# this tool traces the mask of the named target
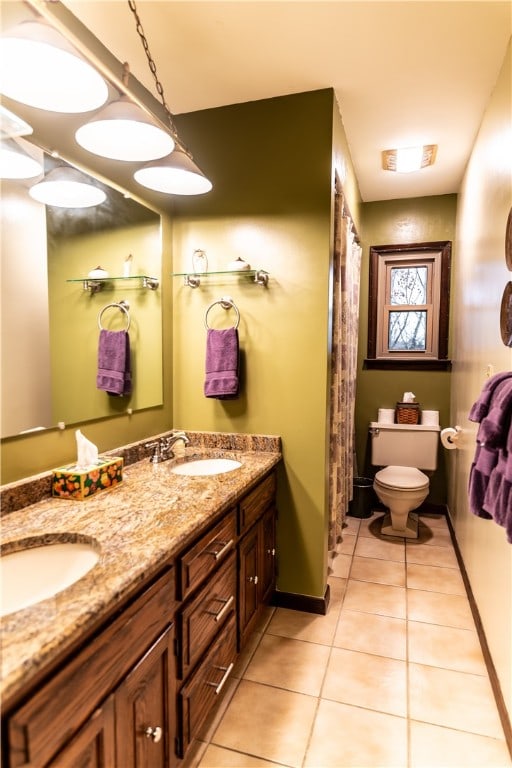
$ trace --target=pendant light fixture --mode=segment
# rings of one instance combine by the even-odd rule
[[[12,139],[6,139],[1,141],[0,150],[0,179],[8,179],[13,180],[30,179],[40,175],[44,172],[42,164],[32,157],[16,142]]]
[[[14,100],[29,106],[60,113],[80,113],[96,109],[106,102],[108,96],[108,86],[97,70],[81,57],[79,53],[61,34],[45,21],[33,20],[20,23],[0,38],[0,93]]]
[[[83,208],[96,206],[105,201],[106,195],[104,191],[91,183],[88,177],[73,167],[67,166],[58,166],[47,173],[44,179],[30,188],[29,193],[32,198],[47,205],[66,208]]]
[[[134,173],[135,180],[143,186],[152,190],[168,194],[187,195],[204,194],[212,189],[212,184],[194,162],[192,155],[180,139],[170,110],[166,102],[162,85],[157,75],[156,65],[151,55],[148,44],[134,0],[128,0],[128,4],[135,18],[136,28],[145,51],[149,67],[155,81],[155,85],[168,120],[170,130],[176,145],[174,151],[166,156],[148,163]]]

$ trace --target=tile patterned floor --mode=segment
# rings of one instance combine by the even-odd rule
[[[206,727],[187,758],[186,768],[258,768],[282,766],[289,768],[460,768],[467,765],[482,768],[512,767],[468,601],[445,517],[433,515],[422,516],[419,541],[380,539],[378,532],[379,513],[368,519],[347,518],[343,541],[330,571],[331,601],[326,617],[280,608],[270,610],[241,657],[215,718]]]

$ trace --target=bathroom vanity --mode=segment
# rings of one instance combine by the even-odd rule
[[[214,454],[241,462],[237,470],[208,477],[176,475],[171,471],[172,461],[152,466],[146,458],[126,467],[123,482],[113,490],[101,493],[84,502],[47,499],[4,516],[3,539],[6,543],[59,534],[92,537],[101,550],[97,565],[75,584],[51,598],[2,619],[2,714],[3,726],[2,761],[5,768],[20,766],[147,766],[151,768],[178,765],[216,704],[243,648],[275,586],[276,467],[280,460],[280,450],[221,450]],[[191,446],[178,461],[212,455],[212,450]]]

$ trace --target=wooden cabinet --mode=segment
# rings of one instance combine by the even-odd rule
[[[114,699],[112,695],[97,709],[78,733],[58,755],[51,763],[52,768],[69,768],[73,766],[77,768],[106,768],[115,765],[115,734],[114,711]]]

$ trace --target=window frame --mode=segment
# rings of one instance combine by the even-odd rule
[[[364,362],[366,368],[397,370],[450,370],[451,362],[448,358],[448,341],[450,297],[451,241],[435,241],[432,242],[371,246],[369,253],[368,335],[367,356]],[[432,293],[429,298],[434,307],[426,317],[433,323],[431,330],[431,337],[434,347],[428,351],[399,351],[384,352],[384,336],[388,327],[385,317],[385,312],[404,305],[386,305],[387,295],[387,283],[386,278],[392,266],[401,265],[429,266],[433,264],[433,275],[429,283],[429,289]],[[416,305],[421,308],[425,305]]]

